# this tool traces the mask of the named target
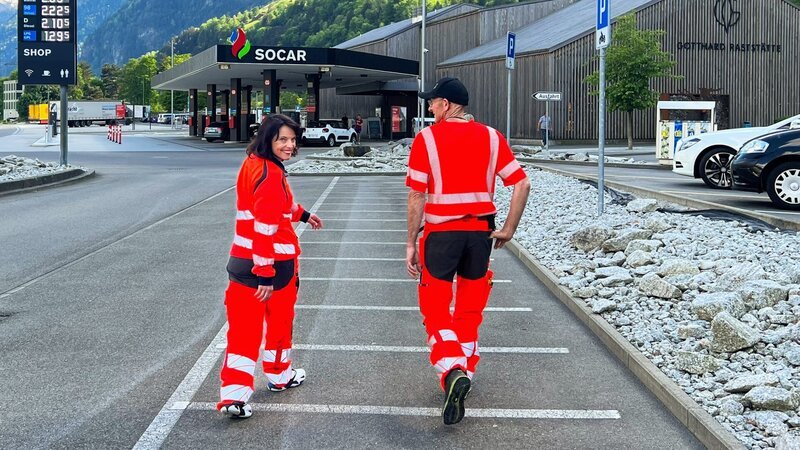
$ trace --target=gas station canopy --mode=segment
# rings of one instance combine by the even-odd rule
[[[252,46],[248,52],[240,58],[233,54],[231,45],[217,45],[191,57],[185,62],[155,76],[152,81],[152,88],[160,90],[183,90],[194,89],[205,90],[209,84],[226,85],[233,79],[241,79],[242,85],[262,86],[264,82],[264,70],[275,70],[285,89],[300,89],[306,86],[307,76],[319,75],[319,88],[347,87],[356,92],[359,85],[373,85],[377,83],[418,76],[419,66],[417,61],[334,48],[276,47]]]

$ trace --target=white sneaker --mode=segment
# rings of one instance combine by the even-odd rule
[[[268,383],[268,387],[270,391],[278,392],[283,391],[289,388],[293,388],[301,385],[304,381],[306,377],[306,373],[304,369],[300,368],[296,369],[293,369],[293,377],[283,386],[279,387],[271,383]]]
[[[219,411],[225,415],[233,419],[241,419],[248,418],[252,416],[252,409],[250,405],[244,402],[238,401],[233,401],[229,403],[227,402],[219,407]]]

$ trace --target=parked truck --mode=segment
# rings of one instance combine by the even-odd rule
[[[120,123],[129,124],[131,119],[126,117],[126,107],[122,102],[110,100],[111,101],[68,101],[68,109],[67,122],[69,127],[82,127],[97,123],[103,125],[108,125]],[[56,114],[56,121],[61,121],[60,101],[51,101],[49,104],[49,110],[53,110]]]

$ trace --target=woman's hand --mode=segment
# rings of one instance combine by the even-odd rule
[[[317,215],[312,213],[309,218],[307,222],[314,230],[323,228],[323,221]]]
[[[254,296],[262,303],[267,301],[270,297],[273,291],[273,286],[259,285]]]

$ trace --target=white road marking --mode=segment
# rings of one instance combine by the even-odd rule
[[[378,242],[370,241],[372,242],[364,241],[339,241],[331,242],[309,241],[303,241],[303,247],[310,244],[331,245],[339,245],[343,244],[354,245],[406,245],[406,242]]]
[[[315,260],[338,261],[340,260],[345,261],[403,261],[404,263],[405,259],[403,258],[354,258],[332,257],[310,257],[300,256],[299,260]]]
[[[404,210],[350,210],[344,211],[340,210],[332,211],[321,211],[320,214],[328,214],[337,213],[341,214],[358,213],[362,214],[365,213],[379,213],[383,214],[392,213],[401,213],[405,214],[407,210],[403,209]]]
[[[699,195],[706,196],[723,197],[738,198],[749,199],[762,198],[758,196],[750,194],[731,194],[716,192],[687,191],[665,190],[660,192],[667,193],[685,195]]]
[[[325,222],[338,221],[357,222],[361,221],[368,222],[407,222],[407,219],[373,219],[369,218],[365,219],[349,218],[330,218],[324,217],[323,220]]]
[[[225,335],[228,327],[226,322],[189,372],[136,443],[133,449],[159,449],[185,410],[181,405],[190,402],[212,369],[223,352],[224,346],[220,349],[220,344],[224,345]],[[339,177],[334,177],[329,185],[309,211],[315,213],[338,182]],[[306,228],[306,224],[302,223],[297,229],[297,235],[300,236]]]
[[[368,345],[332,345],[310,344],[293,344],[292,350],[319,351],[348,351],[371,352],[388,352],[411,353],[430,353],[430,348],[426,346],[415,347],[411,346],[390,346]],[[480,353],[531,354],[569,354],[569,348],[549,347],[486,347],[480,346]]]
[[[389,278],[337,278],[315,277],[300,277],[301,282],[312,281],[344,281],[367,282],[403,282],[418,283],[418,279],[404,278],[399,279]],[[495,279],[492,283],[512,283],[512,280],[505,280]]]
[[[419,306],[373,306],[367,305],[363,306],[359,305],[296,305],[294,309],[317,310],[353,310],[386,311],[410,311],[419,312]],[[532,308],[526,307],[486,307],[483,312],[532,312]]]
[[[346,228],[324,228],[317,231],[342,232],[350,231],[359,232],[407,232],[407,229],[368,229]]]
[[[372,415],[434,417],[441,416],[441,408],[383,406],[375,405],[332,405],[310,404],[284,404],[249,403],[254,411],[259,412],[294,413]],[[536,419],[593,420],[621,419],[621,415],[618,410],[568,410],[546,409],[505,409],[483,408],[466,408],[465,417],[474,418]],[[215,403],[207,402],[194,402],[189,405],[189,410],[210,411],[215,410]]]
[[[793,215],[800,215],[800,212],[793,212],[782,210],[778,211],[774,210],[757,210],[754,212],[757,212],[769,214],[777,214],[784,215],[782,214]]]

